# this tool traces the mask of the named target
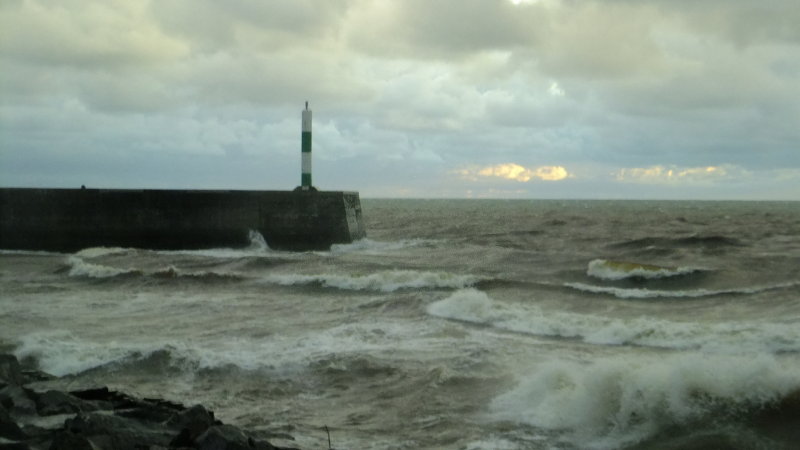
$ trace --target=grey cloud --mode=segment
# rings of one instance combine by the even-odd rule
[[[536,14],[521,15],[520,10],[507,1],[453,0],[428,1],[424,0],[364,2],[366,7],[352,14],[347,32],[348,45],[379,57],[384,57],[457,59],[465,55],[493,49],[505,49],[527,45],[534,37],[538,19]]]
[[[800,143],[800,51],[796,2],[617,0],[586,2],[550,0],[514,5],[509,1],[402,0],[188,1],[67,0],[60,2],[0,1],[0,177],[5,184],[29,178],[33,184],[86,181],[114,186],[204,187],[206,183],[245,188],[283,188],[297,183],[300,107],[308,99],[315,114],[315,177],[325,186],[357,189],[377,195],[484,195],[534,196],[631,195],[630,186],[619,186],[609,174],[624,168],[734,166],[764,174],[781,167],[790,175],[749,179],[755,188],[771,193],[791,191]],[[558,186],[510,187],[502,183],[478,186],[446,175],[467,164],[483,167],[506,163],[532,167],[559,165],[576,175]],[[647,196],[700,195],[673,185],[668,193],[648,185]]]
[[[800,21],[800,6],[797,2],[768,0],[755,2],[747,0],[716,0],[699,2],[688,0],[670,1],[658,0],[662,8],[678,17],[696,32],[718,37],[723,40],[732,42],[741,47],[784,43],[795,44],[800,42],[800,29],[797,25]]]
[[[233,46],[260,51],[297,46],[308,46],[321,39],[335,35],[342,18],[347,12],[351,2],[346,0],[330,0],[322,2],[310,0],[274,0],[268,1],[234,0],[222,2],[211,0],[173,0],[164,2],[151,2],[150,8],[154,18],[166,32],[179,36],[191,42],[195,51],[202,52],[227,51]]]
[[[185,54],[187,49],[183,42],[166,35],[152,23],[140,4],[116,0],[104,2],[84,2],[76,0],[53,2],[32,0],[18,3],[6,2],[0,5],[0,53],[4,58],[39,65],[110,69],[139,67],[162,63]]]

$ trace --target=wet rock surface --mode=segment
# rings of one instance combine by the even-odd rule
[[[151,449],[248,450],[290,450],[285,448],[277,447],[247,431],[221,422],[214,417],[214,413],[201,405],[187,406],[160,399],[138,398],[103,387],[92,389],[66,392],[55,390],[39,392],[27,387],[30,383],[49,378],[47,374],[23,370],[14,355],[0,354],[0,450],[34,450],[38,449],[61,450],[132,450]]]

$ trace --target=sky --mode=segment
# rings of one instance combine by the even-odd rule
[[[800,0],[249,0],[0,0],[0,186],[284,190],[300,185],[300,115],[306,100],[313,112],[313,182],[321,190],[358,190],[362,197],[800,200]]]

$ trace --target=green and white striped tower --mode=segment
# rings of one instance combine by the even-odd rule
[[[301,190],[312,190],[312,165],[311,161],[312,141],[312,111],[308,109],[308,100],[305,103],[305,108],[302,112],[301,154],[302,155],[301,170]]]

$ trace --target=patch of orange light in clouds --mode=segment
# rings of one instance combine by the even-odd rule
[[[455,172],[468,179],[476,180],[480,177],[494,177],[518,181],[519,182],[527,182],[533,179],[537,179],[547,181],[556,181],[564,179],[570,176],[567,170],[561,166],[542,166],[533,168],[529,168],[513,163],[507,163],[475,169],[462,169]]]

